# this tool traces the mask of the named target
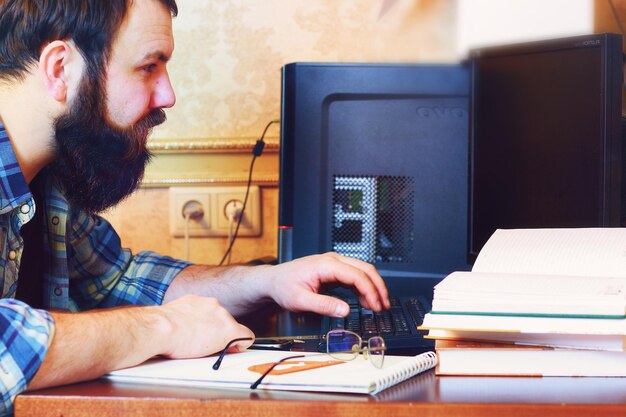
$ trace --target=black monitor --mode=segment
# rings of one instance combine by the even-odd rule
[[[439,279],[454,270],[467,269],[467,195],[469,100],[469,69],[462,65],[397,65],[321,63],[293,63],[283,67],[279,215],[279,258],[281,262],[308,255],[333,251],[373,263],[385,277],[391,276]]]
[[[492,233],[498,228],[586,227],[620,226],[621,172],[621,140],[622,40],[619,34],[599,34],[586,36],[475,50],[471,52],[471,114],[470,143],[469,262],[473,260]]]

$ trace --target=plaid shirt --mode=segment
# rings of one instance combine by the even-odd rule
[[[71,208],[61,192],[55,185],[50,175],[44,182],[43,196],[44,270],[44,302],[47,309],[75,311],[132,304],[139,305],[159,305],[170,282],[188,263],[148,252],[140,252],[133,256],[129,250],[121,248],[120,239],[108,222],[99,216],[92,216]],[[21,226],[34,217],[35,203],[18,164],[6,131],[0,122],[0,287],[2,291],[0,305],[0,415],[11,415],[15,397],[26,389],[27,384],[39,368],[53,337],[54,322],[48,311],[35,309],[15,299],[20,262],[23,251],[23,241],[19,233]]]

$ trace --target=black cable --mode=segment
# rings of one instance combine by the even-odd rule
[[[257,157],[258,156],[254,155],[249,169],[249,173],[246,192],[241,212],[240,211],[235,231],[229,243],[229,245],[222,259],[219,264],[221,267],[231,251],[235,241],[237,237],[241,222],[244,215],[245,210],[247,203],[249,192],[251,185],[252,174],[254,163]]]
[[[250,165],[246,191],[241,212],[240,212],[235,231],[229,243],[229,245],[224,255],[219,264],[220,267],[227,258],[231,251],[238,234],[239,229],[245,212],[252,180],[253,167],[257,157],[261,156],[263,150],[265,145],[264,138],[270,126],[280,121],[276,119],[270,121],[266,126],[261,136],[257,141],[253,149],[253,157]]]

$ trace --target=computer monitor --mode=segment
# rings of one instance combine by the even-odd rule
[[[620,226],[621,172],[621,136],[622,42],[621,35],[611,34],[592,35],[471,51],[471,116],[470,139],[469,262],[473,261],[486,241],[497,228],[588,227]]]
[[[410,65],[338,63],[293,63],[283,67],[279,208],[279,261],[283,262],[308,255],[333,251],[373,263],[384,276],[439,279],[454,270],[467,269],[467,195],[469,100],[469,69],[462,65]]]

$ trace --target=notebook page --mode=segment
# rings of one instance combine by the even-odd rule
[[[611,277],[626,277],[626,228],[579,228],[577,229],[500,229],[496,231],[481,250],[472,270],[478,272],[488,272],[557,275]]]
[[[112,372],[105,377],[115,380],[130,382],[203,387],[240,388],[249,389],[251,383],[258,379],[261,374],[250,369],[253,365],[270,364],[287,356],[303,354],[307,357],[293,361],[328,361],[330,356],[317,353],[274,351],[248,350],[241,353],[226,355],[219,371],[214,371],[211,367],[215,361],[215,357],[170,360],[166,359],[151,360],[137,366]],[[436,358],[431,352],[412,357],[404,356],[386,356],[383,368],[379,370],[362,357],[335,365],[278,375],[269,374],[259,388],[292,391],[343,392],[369,394],[377,392],[435,366]]]

